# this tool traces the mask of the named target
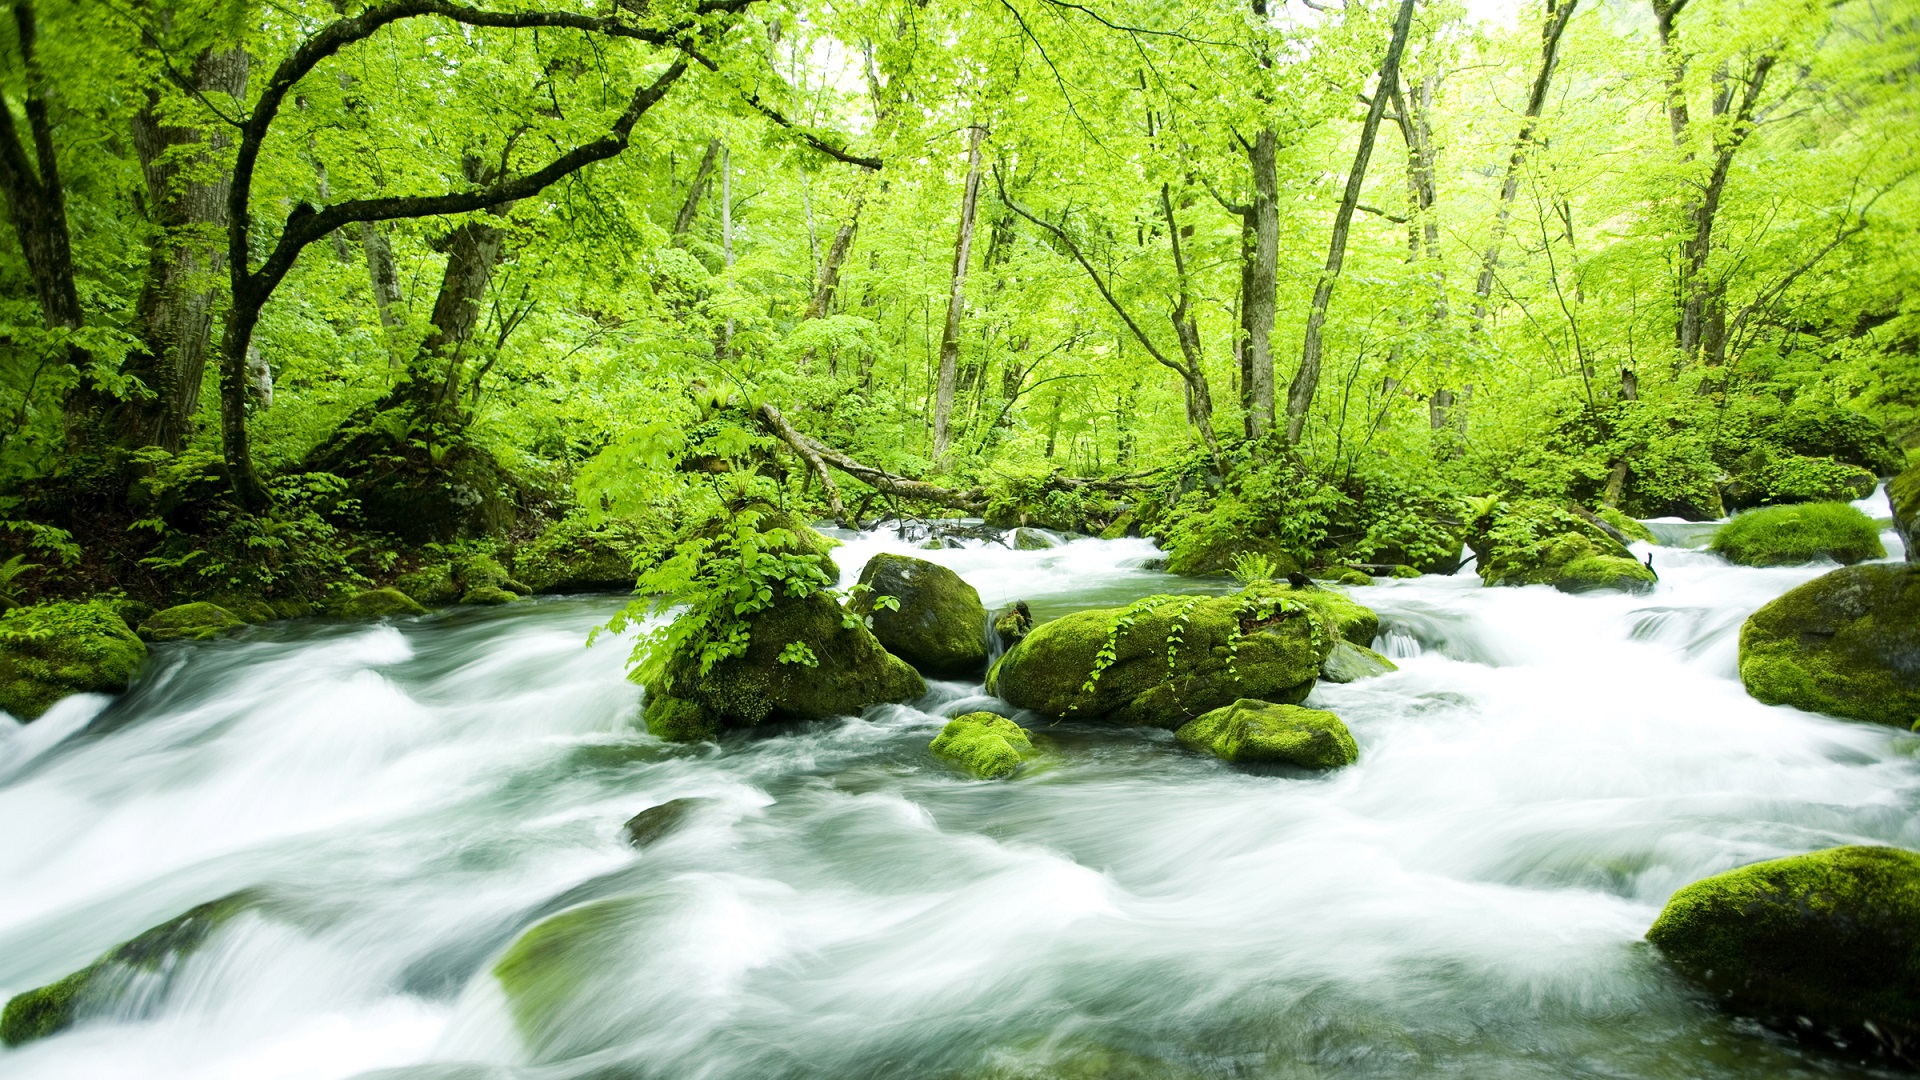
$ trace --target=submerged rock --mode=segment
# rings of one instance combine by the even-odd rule
[[[1334,649],[1322,663],[1320,677],[1329,683],[1344,684],[1397,671],[1397,665],[1376,651],[1343,638],[1335,643]]]
[[[361,592],[336,605],[335,614],[343,617],[357,619],[372,619],[391,616],[426,614],[426,609],[408,595],[394,588],[383,588]]]
[[[108,602],[55,602],[11,609],[0,615],[0,708],[24,723],[38,718],[60,699],[76,693],[118,693],[126,690],[146,658],[146,647]]]
[[[1010,775],[1034,749],[1028,733],[1010,720],[989,712],[973,712],[951,719],[928,747],[936,756],[979,779],[994,779]]]
[[[1485,506],[1473,522],[1468,541],[1477,558],[1480,577],[1487,586],[1517,586],[1543,583],[1569,593],[1605,590],[1646,592],[1658,581],[1652,569],[1635,559],[1628,550],[1597,524],[1561,508],[1539,500],[1496,501]]]
[[[989,675],[988,690],[1012,704],[1055,718],[1082,718],[1120,724],[1177,728],[1201,714],[1246,696],[1291,704],[1305,698],[1340,633],[1324,611],[1297,594],[1265,584],[1232,596],[1149,596],[1129,606],[1081,611],[1039,626],[1002,658]]]
[[[1026,637],[1032,626],[1032,617],[1030,608],[1024,600],[1019,600],[1005,608],[994,616],[993,629],[1003,648],[1010,648]]]
[[[180,640],[208,640],[222,635],[247,624],[245,620],[226,608],[205,602],[195,602],[165,609],[142,620],[139,626],[139,636],[150,642],[164,642]]]
[[[1787,592],[1756,611],[1741,628],[1738,664],[1742,681],[1751,696],[1769,704],[1783,704],[1849,718],[1908,727],[1920,722],[1920,564],[1856,566],[1838,569]]]
[[[1910,1065],[1920,1064],[1920,854],[1893,848],[1848,846],[1754,864],[1698,881],[1674,893],[1646,936],[1677,968],[1705,985],[1735,1009],[1799,1034],[1876,1047]]]
[[[630,844],[636,848],[642,848],[660,839],[681,826],[699,808],[715,800],[703,797],[684,797],[670,800],[645,809],[628,820],[624,826]]]
[[[873,556],[862,569],[849,609],[866,620],[876,639],[889,651],[929,676],[948,678],[973,678],[983,672],[987,659],[987,613],[976,590],[948,568],[909,556],[883,553]],[[897,609],[877,602],[882,596],[897,600]]]
[[[530,927],[508,947],[492,969],[522,1036],[532,1047],[541,1047],[557,1034],[553,1023],[562,1009],[590,987],[605,966],[608,955],[622,948],[642,901],[633,897],[618,897],[589,902],[554,915]]]
[[[1920,535],[1920,465],[1902,473],[1888,484],[1887,491],[1895,528],[1905,547],[1905,560],[1910,563],[1920,563],[1920,544],[1915,541]]]
[[[1207,712],[1177,729],[1175,739],[1189,749],[1210,753],[1226,761],[1237,763],[1284,763],[1312,769],[1327,769],[1351,764],[1357,760],[1357,745],[1345,724],[1332,712],[1242,698],[1227,706]]]
[[[1712,549],[1735,564],[1758,567],[1796,565],[1827,558],[1845,565],[1886,557],[1876,524],[1864,514],[1847,503],[1831,502],[1769,507],[1740,514],[1714,534]]]
[[[69,1027],[87,1011],[110,1005],[139,974],[168,974],[180,959],[197,950],[214,930],[258,901],[258,896],[249,889],[198,906],[108,951],[92,964],[52,984],[18,994],[8,1001],[0,1018],[0,1040],[10,1047],[51,1035]]]
[[[1022,526],[1013,530],[1009,537],[1009,544],[1015,550],[1028,551],[1052,549],[1059,546],[1053,538],[1036,529]]]

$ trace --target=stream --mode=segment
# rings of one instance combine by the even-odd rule
[[[1755,703],[1736,678],[1737,631],[1755,607],[1832,567],[1747,570],[1685,545],[1651,548],[1662,582],[1647,596],[1482,588],[1471,570],[1351,590],[1383,617],[1378,647],[1402,670],[1357,684],[1317,686],[1307,704],[1337,711],[1360,744],[1359,764],[1316,778],[1251,773],[1177,748],[1168,732],[1065,724],[1046,730],[1050,752],[1008,782],[976,783],[939,766],[926,747],[948,716],[993,704],[978,684],[936,683],[921,702],[720,745],[670,746],[636,729],[641,693],[623,677],[630,639],[582,643],[621,598],[559,598],[370,624],[307,621],[256,626],[223,641],[157,647],[146,677],[121,699],[75,696],[24,728],[0,718],[0,997],[51,982],[146,928],[239,888],[261,888],[270,902],[227,923],[151,992],[53,1037],[0,1053],[4,1078],[491,1080],[509,1078],[1221,1077],[1752,1078],[1877,1076],[1724,1015],[1662,963],[1641,937],[1675,888],[1742,863],[1851,842],[1920,847],[1920,736]],[[1024,597],[1039,619],[1161,591],[1229,591],[1141,568],[1158,554],[1149,542],[1081,539],[1041,552],[981,543],[937,552],[865,532],[834,553],[848,585],[871,553],[901,550],[952,566],[994,607]],[[626,897],[620,924],[555,1022],[523,1033],[490,969],[507,945],[540,917],[604,897]],[[677,831],[635,852],[621,826],[642,808],[687,795],[709,797]],[[1698,530],[1656,524],[1669,545],[1696,543]]]

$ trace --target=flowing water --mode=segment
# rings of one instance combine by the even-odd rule
[[[1060,725],[1047,731],[1049,754],[1007,783],[969,782],[938,766],[925,747],[947,716],[989,703],[979,686],[940,682],[916,704],[715,746],[672,747],[635,730],[640,692],[622,678],[627,642],[582,643],[620,601],[564,598],[373,625],[277,624],[212,643],[160,647],[141,686],[121,699],[71,698],[32,726],[0,730],[0,995],[44,984],[187,907],[247,887],[269,898],[117,1009],[0,1056],[5,1078],[497,1078],[1225,1077],[1753,1077],[1872,1075],[1724,1016],[1663,966],[1641,936],[1677,886],[1745,862],[1849,842],[1920,846],[1920,737],[1752,702],[1734,674],[1738,626],[1756,606],[1827,568],[1737,569],[1702,551],[1661,547],[1659,588],[1642,597],[1481,588],[1470,572],[1353,590],[1384,617],[1380,647],[1402,670],[1361,684],[1318,686],[1309,702],[1343,715],[1362,749],[1358,765],[1324,776],[1254,774],[1179,750],[1165,732]],[[1141,568],[1155,553],[1147,542],[1080,540],[1039,553],[986,545],[918,553],[956,568],[993,605],[1025,597],[1040,617],[1195,585]],[[547,914],[620,897],[578,976],[578,991],[535,1024],[515,1015],[491,969],[510,941]],[[681,796],[707,796],[682,829],[636,853],[621,824],[640,809]],[[910,545],[866,533],[837,553],[849,579],[871,553]]]

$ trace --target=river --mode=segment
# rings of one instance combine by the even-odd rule
[[[989,703],[978,684],[937,683],[923,702],[721,746],[668,746],[635,729],[640,692],[622,677],[629,641],[582,642],[618,598],[545,599],[378,624],[272,623],[221,641],[156,648],[147,677],[122,699],[70,698],[32,726],[0,728],[0,996],[47,983],[190,906],[247,887],[268,897],[121,1010],[0,1055],[9,1079],[499,1078],[1227,1077],[1756,1078],[1875,1075],[1724,1016],[1664,966],[1641,937],[1673,889],[1750,861],[1851,842],[1920,847],[1920,736],[1755,703],[1735,676],[1737,629],[1753,608],[1827,568],[1743,569],[1686,547],[1657,547],[1652,594],[1567,596],[1545,588],[1483,589],[1470,571],[1352,590],[1384,618],[1380,647],[1402,670],[1364,683],[1317,686],[1308,703],[1339,712],[1359,741],[1359,764],[1321,777],[1255,774],[1179,750],[1165,731],[1050,728],[1047,755],[1007,783],[970,782],[940,767],[926,749],[946,716]],[[1040,618],[1196,584],[1141,568],[1156,553],[1146,541],[1079,540],[1037,553],[988,545],[929,552],[868,532],[835,553],[849,582],[872,552],[908,549],[958,570],[991,606],[1024,597]],[[537,1032],[518,1026],[490,969],[507,944],[540,916],[605,896],[630,898],[574,996]],[[709,796],[681,829],[636,853],[621,828],[635,811],[681,796]]]

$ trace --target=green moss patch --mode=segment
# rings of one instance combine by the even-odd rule
[[[183,640],[209,640],[246,625],[246,620],[225,608],[208,602],[195,602],[165,609],[142,620],[139,627],[139,635],[146,640],[156,642]]]
[[[1492,501],[1483,507],[1470,528],[1469,544],[1477,556],[1479,575],[1487,586],[1514,586],[1544,584],[1572,593],[1602,590],[1645,592],[1658,581],[1653,571],[1632,557],[1629,551],[1600,526],[1558,506],[1537,500]]]
[[[947,678],[979,677],[987,662],[987,613],[977,591],[949,568],[908,556],[884,553],[873,556],[861,570],[858,585],[847,606],[855,615],[864,619],[878,641],[889,651],[929,676]]]
[[[938,758],[979,779],[996,779],[1012,774],[1035,749],[1026,731],[1006,718],[987,712],[973,712],[951,719],[930,745],[930,749]]]
[[[1796,565],[1827,557],[1844,565],[1886,557],[1876,524],[1851,504],[1832,502],[1769,507],[1740,514],[1714,535],[1712,549],[1735,564],[1758,567]]]
[[[1184,746],[1235,763],[1283,763],[1313,769],[1327,769],[1352,764],[1358,757],[1357,745],[1345,724],[1332,712],[1242,698],[1225,707],[1209,711],[1179,728],[1174,737]]]
[[[39,718],[59,699],[79,692],[118,693],[127,689],[146,658],[146,647],[107,601],[57,602],[10,609],[0,616],[0,708],[24,722]]]
[[[353,619],[373,619],[394,616],[426,614],[426,608],[405,593],[392,587],[360,592],[348,598],[336,606],[334,614]]]
[[[1770,704],[1783,704],[1844,717],[1906,727],[1920,723],[1920,565],[1860,566],[1839,569],[1791,590],[1754,613],[1741,628],[1738,665],[1742,682],[1753,697]]]

